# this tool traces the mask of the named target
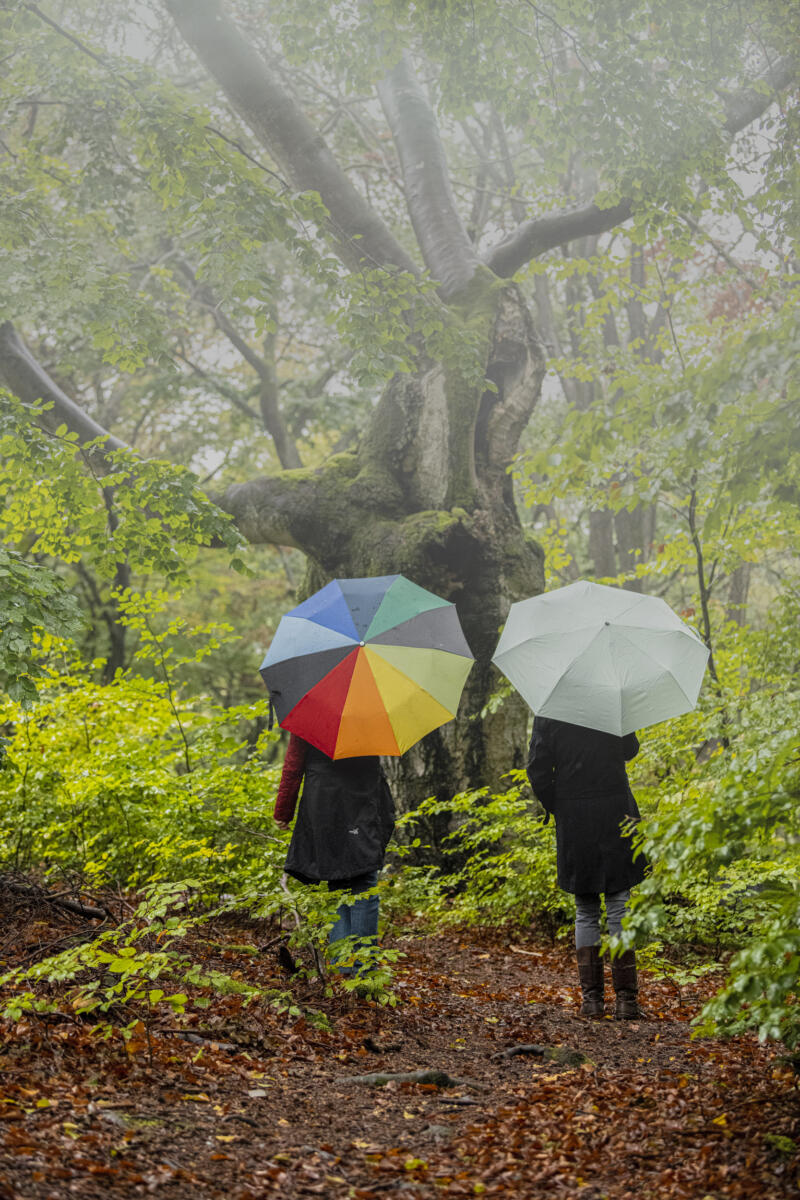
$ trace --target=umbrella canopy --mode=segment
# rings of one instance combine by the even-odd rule
[[[660,598],[582,581],[512,605],[493,660],[536,713],[620,736],[694,709],[710,652],[702,641]]]
[[[399,755],[432,730],[453,719],[473,658],[462,632],[454,605],[398,575],[335,580],[284,616],[260,669],[282,727],[300,736],[334,759],[365,755]]]

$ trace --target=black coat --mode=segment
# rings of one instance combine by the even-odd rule
[[[537,716],[534,721],[527,771],[534,793],[547,812],[554,814],[556,825],[558,883],[563,890],[577,894],[617,892],[639,883],[645,875],[646,859],[640,853],[634,861],[631,839],[623,833],[622,825],[641,817],[628,781],[625,763],[637,754],[640,745],[634,733],[621,737],[556,720]]]
[[[394,827],[395,811],[392,796],[377,756],[332,759],[309,745],[305,763],[303,789],[285,865],[287,872],[305,883],[348,879],[379,869],[383,864],[386,848]]]

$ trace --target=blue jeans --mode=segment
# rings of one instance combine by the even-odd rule
[[[599,945],[601,941],[600,915],[601,907],[599,894],[587,893],[575,895],[576,911],[575,934],[576,948]],[[609,933],[617,936],[622,930],[622,922],[630,896],[630,889],[625,889],[618,892],[605,894],[606,911]]]
[[[357,937],[362,945],[376,945],[377,940],[379,909],[379,897],[374,895],[340,905],[337,910],[338,918],[330,930],[328,937],[329,944],[350,937]],[[375,870],[344,880],[328,881],[328,891],[347,891],[357,894],[371,890],[376,886],[379,872]],[[352,966],[339,967],[339,973],[343,975],[352,975],[360,970],[360,964],[356,963]]]

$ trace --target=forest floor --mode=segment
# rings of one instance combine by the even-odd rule
[[[796,1075],[776,1049],[751,1040],[690,1039],[690,1020],[714,984],[706,977],[688,993],[665,981],[643,978],[641,998],[649,1019],[626,1024],[609,1017],[592,1022],[579,1017],[574,958],[565,946],[482,934],[449,932],[435,937],[409,936],[395,943],[407,955],[396,968],[394,1009],[336,991],[328,998],[314,979],[292,983],[302,1017],[226,996],[180,1018],[159,1016],[147,1035],[100,1040],[85,1020],[36,1017],[0,1029],[0,1200],[43,1200],[148,1197],[170,1200],[248,1200],[271,1196],[422,1200],[446,1196],[507,1196],[564,1200],[721,1200],[728,1197],[768,1200],[800,1196],[800,1092]],[[278,988],[287,987],[273,950],[248,955],[241,944],[258,945],[256,930],[218,927],[205,951],[208,964]],[[0,964],[5,970],[64,932],[47,914],[19,915],[3,924]],[[349,1081],[348,1076],[439,1069],[458,1081],[449,1086],[392,1081],[380,1087]],[[534,1044],[549,1053],[504,1054],[509,1048]],[[313,1013],[327,1017],[325,1030]]]

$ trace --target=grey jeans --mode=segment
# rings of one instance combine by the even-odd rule
[[[576,894],[575,944],[578,949],[587,946],[599,945],[602,937],[600,922],[601,907],[600,894],[592,893]],[[605,894],[606,913],[609,933],[615,935],[621,933],[622,923],[630,896],[630,888],[618,892]]]

